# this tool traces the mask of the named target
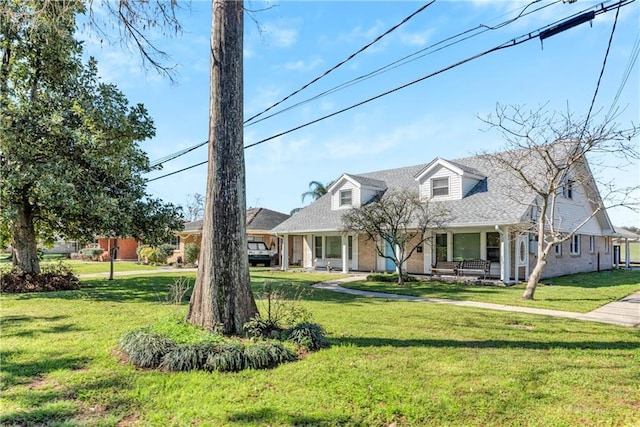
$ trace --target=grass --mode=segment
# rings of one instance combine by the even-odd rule
[[[2,308],[0,424],[5,425],[114,425],[323,426],[507,425],[538,426],[579,425],[629,426],[638,424],[640,369],[640,337],[637,329],[524,314],[366,298],[315,290],[301,302],[327,330],[333,348],[314,353],[301,361],[271,369],[230,374],[198,372],[166,373],[136,369],[120,360],[115,346],[123,332],[185,314],[186,305],[168,304],[168,290],[178,273],[122,277],[110,282],[103,279],[84,279],[85,287],[78,291],[0,296]],[[304,286],[327,277],[322,274],[253,272],[252,277],[255,292],[266,279]]]
[[[387,293],[408,295],[431,298],[439,298],[475,301],[584,313],[591,311],[607,303],[618,300],[640,289],[640,270],[614,270],[595,273],[585,273],[544,280],[535,290],[535,300],[522,300],[521,297],[527,284],[523,283],[509,287],[497,287],[427,281],[408,283],[404,286],[400,287],[393,283],[375,282],[353,282],[342,285],[349,288]]]

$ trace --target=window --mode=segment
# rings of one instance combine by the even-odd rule
[[[180,237],[178,236],[173,236],[167,243],[173,246],[174,248],[174,250],[179,250],[180,242]]]
[[[486,246],[487,260],[495,262],[500,262],[500,234],[497,232],[488,232],[486,235]]]
[[[589,249],[590,253],[595,253],[595,236],[589,236]]]
[[[342,236],[326,236],[326,258],[342,258]]]
[[[580,246],[581,238],[580,240],[580,235],[576,234],[574,235],[573,235],[570,241],[570,253],[573,255],[579,255],[581,250]]]
[[[445,178],[435,178],[431,180],[432,190],[432,197],[441,196],[449,196],[449,178],[447,177]]]
[[[453,256],[454,260],[463,259],[480,259],[480,233],[459,233],[453,235]]]
[[[314,239],[314,250],[315,258],[322,259],[323,256],[322,251],[322,237],[317,235]]]
[[[436,234],[436,261],[447,261],[447,234]]]
[[[566,180],[563,185],[563,196],[569,199],[573,199],[573,183],[575,183],[571,180]]]
[[[352,190],[341,190],[340,193],[340,203],[339,201],[340,206],[351,206],[352,204]]]
[[[555,247],[555,253],[558,257],[562,256],[562,245],[561,243],[557,243]]]
[[[247,237],[248,241],[253,242],[263,242],[264,240],[264,236],[248,235]]]

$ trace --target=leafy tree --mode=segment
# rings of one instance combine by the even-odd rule
[[[114,86],[98,81],[96,62],[92,59],[83,64],[81,44],[73,38],[76,14],[84,11],[82,2],[46,2],[9,0],[0,4],[0,57],[0,181],[0,193],[3,205],[0,215],[0,236],[13,245],[15,264],[24,271],[37,273],[40,269],[36,248],[37,241],[47,242],[59,237],[75,240],[86,240],[96,235],[119,236],[151,236],[165,230],[171,224],[153,222],[153,215],[173,209],[159,201],[145,198],[145,181],[140,175],[150,170],[148,159],[136,143],[154,135],[153,123],[142,104],[130,106],[122,93]]]
[[[572,113],[552,113],[541,109],[529,111],[519,106],[506,107],[498,105],[495,114],[481,120],[500,133],[505,140],[506,148],[502,153],[484,154],[497,169],[507,172],[514,179],[508,194],[514,202],[533,207],[530,213],[531,224],[518,232],[536,232],[538,237],[536,264],[531,273],[522,299],[533,299],[536,287],[545,268],[550,253],[557,245],[569,240],[588,222],[608,208],[622,206],[637,210],[640,185],[605,181],[591,171],[601,172],[614,159],[618,159],[617,167],[623,167],[631,161],[640,157],[637,142],[632,140],[638,133],[637,127],[623,132],[618,130],[613,117],[607,117],[597,125],[587,119],[576,118]],[[591,208],[579,214],[578,210],[568,208],[574,199],[580,198]]]
[[[430,239],[427,230],[442,228],[448,218],[448,212],[440,205],[422,202],[417,192],[409,190],[389,190],[382,194],[372,201],[357,208],[350,209],[341,217],[345,230],[358,232],[362,234],[375,243],[376,250],[379,256],[389,259],[395,264],[398,274],[398,285],[404,285],[404,274],[402,267],[415,251]],[[390,255],[384,248],[388,245],[394,249]]]
[[[189,305],[188,318],[190,323],[210,329],[217,329],[226,334],[242,335],[244,325],[259,313],[250,287],[246,230],[246,199],[243,127],[243,2],[239,1],[231,2],[220,0],[214,0],[212,6],[210,127],[209,132],[209,158],[201,250],[198,274]]]
[[[310,181],[309,184],[309,191],[303,193],[301,197],[303,202],[307,197],[311,197],[314,201],[318,199],[327,193],[328,187],[330,187],[331,183],[325,185],[318,181]]]

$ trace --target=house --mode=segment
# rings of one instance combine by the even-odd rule
[[[281,246],[278,241],[278,237],[272,234],[270,230],[290,217],[290,215],[264,208],[249,208],[246,212],[247,241],[263,242],[276,254],[275,259],[276,263],[280,258],[279,250]],[[199,246],[201,245],[203,220],[196,220],[198,221],[186,222],[183,230],[177,233],[178,240],[177,249],[170,261],[176,261],[178,257],[184,258],[184,250],[186,245],[190,243],[194,243]]]
[[[139,243],[135,238],[127,237],[122,237],[117,239],[117,244],[118,248],[116,256],[116,260],[137,260],[138,258],[136,251],[138,247]],[[95,246],[103,249],[105,253],[99,258],[103,261],[107,261],[110,260],[111,249],[112,249],[115,243],[115,238],[97,237]]]
[[[299,261],[305,268],[325,268],[329,262],[333,268],[344,271],[392,271],[396,268],[390,260],[377,254],[375,244],[364,236],[345,230],[341,219],[345,211],[368,203],[381,193],[391,190],[413,190],[419,193],[421,200],[446,207],[451,215],[441,230],[432,230],[426,243],[410,257],[402,268],[411,274],[430,274],[438,261],[449,261],[465,259],[480,259],[490,261],[490,276],[506,283],[527,279],[536,262],[537,250],[536,234],[530,226],[536,221],[536,195],[528,188],[517,188],[517,181],[507,168],[501,168],[487,156],[474,156],[452,160],[437,158],[428,163],[394,169],[358,174],[344,173],[333,182],[326,194],[270,231],[283,239],[284,247],[281,268],[287,270],[292,260]],[[556,227],[565,227],[567,232],[581,223],[578,232],[573,238],[557,246],[550,255],[543,277],[612,268],[612,238],[614,231],[606,211],[595,209],[593,191],[598,192],[595,185],[584,186],[570,181],[566,193],[556,198],[558,215],[562,215],[562,221],[556,222]],[[544,175],[532,156],[528,160],[527,172],[538,179]]]

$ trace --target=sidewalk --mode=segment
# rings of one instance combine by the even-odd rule
[[[428,298],[349,289],[339,286],[343,283],[366,280],[366,276],[360,275],[314,284],[315,288],[353,295],[376,298],[383,298],[393,300],[413,301],[427,303],[449,304],[450,305],[481,308],[494,310],[525,313],[567,318],[578,320],[598,322],[630,327],[640,327],[640,291],[626,297],[619,301],[607,304],[589,313],[579,313],[554,310],[515,306],[481,302],[452,300],[435,298]]]
[[[169,273],[192,272],[196,272],[198,268],[178,268],[169,267],[165,268],[161,268],[148,270],[128,271],[115,271],[113,276],[122,276],[141,275],[148,274]],[[81,274],[77,275],[79,279],[86,278],[94,278],[109,277],[109,272],[103,272],[101,273],[95,273]]]

